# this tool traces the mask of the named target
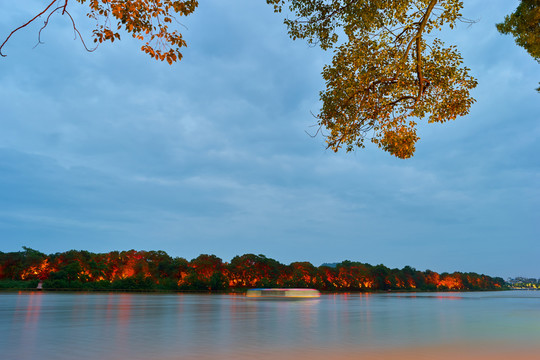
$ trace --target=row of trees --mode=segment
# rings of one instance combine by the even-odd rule
[[[208,291],[251,288],[258,287],[314,288],[324,291],[426,290],[478,290],[499,289],[506,286],[504,280],[474,273],[437,273],[429,270],[419,271],[409,266],[399,269],[391,269],[381,265],[373,266],[365,263],[346,261],[335,264],[316,267],[308,262],[293,262],[289,266],[261,255],[247,254],[235,257],[228,263],[216,256],[203,254],[190,261],[179,257],[173,258],[163,251],[116,251],[100,254],[75,250],[48,255],[26,247],[20,252],[0,253],[0,282],[4,282],[4,287],[35,287],[39,281],[43,281],[43,287],[52,289],[67,288],[102,290],[122,289],[139,290],[201,290]]]

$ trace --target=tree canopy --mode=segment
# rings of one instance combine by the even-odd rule
[[[234,257],[229,264],[215,255],[203,254],[189,261],[178,257],[172,258],[163,251],[115,251],[97,254],[86,251],[71,250],[66,252],[47,255],[26,247],[24,252],[0,253],[0,288],[20,288],[35,289],[39,280],[43,281],[43,289],[116,290],[141,290],[206,291],[243,289],[257,287],[314,288],[326,291],[429,290],[475,290],[500,289],[505,287],[504,280],[480,274],[455,272],[451,274],[428,271],[423,272],[407,266],[402,269],[391,269],[381,264],[376,266],[365,263],[349,261],[316,267],[308,262],[296,262],[286,265],[263,255],[246,254]]]
[[[285,5],[295,18],[284,20],[293,39],[306,39],[310,44],[319,45],[323,50],[335,48],[332,63],[324,67],[322,74],[327,88],[320,93],[322,107],[317,117],[320,127],[328,130],[327,143],[330,149],[337,151],[342,147],[349,151],[357,147],[363,148],[367,139],[398,158],[409,158],[415,153],[415,144],[419,138],[416,132],[416,121],[426,118],[428,122],[445,122],[467,114],[474,100],[469,93],[478,83],[469,73],[469,69],[462,65],[462,59],[455,46],[446,46],[441,39],[425,36],[446,25],[452,28],[461,16],[462,2],[455,0],[385,0],[363,1],[337,0],[268,0],[279,13]]]
[[[13,30],[0,46],[0,55],[5,56],[2,52],[3,47],[13,34],[33,22],[41,16],[45,17],[44,24],[40,32],[47,26],[52,15],[58,13],[69,17],[72,23],[74,31],[78,34],[83,44],[90,52],[94,50],[86,47],[84,40],[76,27],[76,23],[71,14],[69,5],[75,1],[82,4],[86,4],[89,8],[88,17],[96,22],[93,32],[93,40],[96,44],[121,38],[119,30],[123,29],[135,38],[144,42],[140,49],[155,59],[165,61],[171,64],[181,59],[182,55],[180,49],[187,45],[181,34],[174,26],[179,24],[175,16],[186,16],[192,13],[198,5],[198,0],[64,0],[51,0],[41,12],[24,24]]]

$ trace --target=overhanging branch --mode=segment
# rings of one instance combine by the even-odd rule
[[[12,31],[2,44],[0,46],[0,56],[5,57],[6,55],[2,53],[2,50],[4,46],[14,33],[23,28],[27,26],[34,21],[39,17],[48,11],[49,8],[55,4],[57,0],[53,0],[45,9],[30,20],[26,23],[24,24]],[[68,0],[66,0],[64,7],[65,6],[66,6]]]
[[[416,101],[418,101],[422,95],[424,91],[424,81],[422,69],[422,55],[421,42],[422,34],[429,18],[433,9],[439,0],[432,0],[428,6],[420,24],[418,30],[417,34],[415,38],[416,46],[416,69],[418,81],[419,82],[417,98]]]

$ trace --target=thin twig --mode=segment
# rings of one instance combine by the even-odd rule
[[[33,18],[23,25],[19,27],[12,31],[2,44],[1,46],[0,44],[0,56],[4,57],[7,56],[2,53],[2,49],[3,47],[14,33],[30,24],[31,23],[36,19],[46,12],[57,0],[53,0],[42,12],[38,14]]]
[[[83,38],[80,33],[78,29],[76,27],[74,20],[69,12],[66,10],[65,12],[69,17],[72,22],[73,28],[74,30],[78,35],[83,45],[88,52],[92,52],[96,50],[98,46],[94,47],[93,49],[89,49],[86,45]]]
[[[62,8],[62,6],[60,6],[50,12],[46,19],[45,19],[43,27],[41,28],[40,29],[38,33],[38,42],[34,47],[34,48],[38,46],[39,44],[43,44],[43,42],[41,42],[41,34],[42,30],[46,28],[48,24],[49,20],[53,13]]]

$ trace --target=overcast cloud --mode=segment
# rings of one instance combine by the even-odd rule
[[[318,93],[324,87],[320,72],[332,54],[289,39],[282,21],[263,0],[205,0],[193,15],[183,20],[188,47],[182,61],[172,66],[155,62],[139,50],[140,44],[126,37],[88,54],[74,37],[67,19],[56,15],[42,35],[44,43],[34,48],[40,24],[16,33],[3,50],[8,56],[0,60],[0,251],[18,251],[25,245],[49,254],[72,249],[106,252],[113,250],[160,250],[189,259],[208,252],[227,260],[245,253],[262,253],[281,262],[309,261],[316,265],[348,259],[400,268],[408,264],[420,270],[480,272],[495,276],[540,276],[539,178],[540,96],[535,90],[540,80],[540,66],[508,36],[499,35],[494,26],[516,7],[519,1],[467,1],[463,15],[479,21],[471,26],[463,24],[443,35],[444,42],[458,45],[465,62],[480,83],[473,93],[477,101],[469,115],[447,124],[420,125],[420,139],[414,159],[399,160],[371,146],[353,153],[334,153],[325,149],[324,138],[307,136],[315,131],[312,114],[319,110]],[[39,1],[5,3],[0,18],[0,36],[4,36],[37,13]],[[81,31],[89,42],[92,25],[84,19],[85,8],[72,4]]]

